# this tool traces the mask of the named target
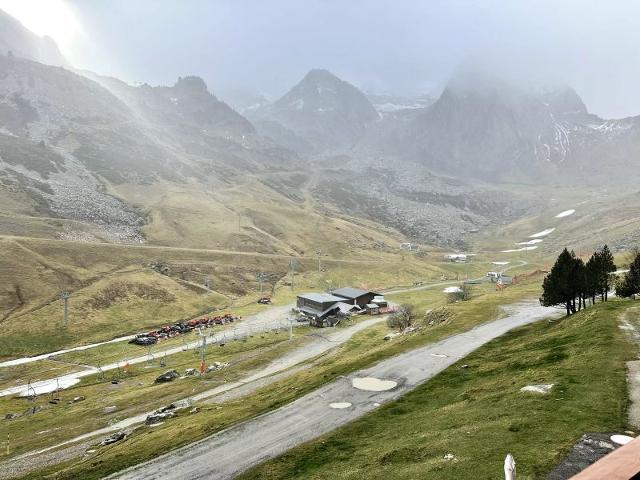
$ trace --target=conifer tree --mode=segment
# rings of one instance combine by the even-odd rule
[[[564,305],[567,315],[570,315],[576,311],[575,303],[576,291],[575,281],[576,267],[575,253],[569,251],[565,248],[558,257],[550,272],[545,278],[543,282],[543,293],[540,299],[542,305],[547,306]]]
[[[585,287],[585,292],[587,296],[591,299],[591,305],[595,304],[596,300],[596,296],[599,291],[598,287],[599,271],[600,266],[599,263],[599,256],[597,252],[594,252],[587,262],[585,266],[585,274],[586,278]]]
[[[607,301],[608,299],[608,291],[610,290],[611,286],[610,274],[618,269],[617,268],[614,262],[614,258],[607,245],[605,244],[602,249],[598,251],[599,261],[599,284],[602,300]]]
[[[640,253],[638,253],[632,262],[629,267],[629,272],[627,272],[616,288],[616,295],[623,297],[631,297],[640,294]]]

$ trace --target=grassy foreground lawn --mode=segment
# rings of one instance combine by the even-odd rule
[[[511,332],[488,344],[405,397],[333,433],[295,449],[244,474],[242,479],[361,479],[492,479],[501,478],[504,458],[509,451],[516,458],[519,479],[543,478],[583,433],[594,431],[620,431],[625,429],[627,401],[625,360],[630,359],[631,349],[617,323],[618,316],[633,303],[616,300],[554,322],[540,322]],[[519,392],[522,386],[538,383],[555,383],[551,394],[544,396]],[[455,460],[444,459],[448,453],[455,455]]]

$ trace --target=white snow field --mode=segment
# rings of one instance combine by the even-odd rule
[[[510,249],[501,251],[501,253],[510,253],[517,252],[534,250],[538,248],[538,246],[526,246],[528,247],[524,247],[517,249]]]
[[[570,209],[559,213],[554,217],[557,218],[563,218],[571,215],[575,213],[576,210],[574,209]]]

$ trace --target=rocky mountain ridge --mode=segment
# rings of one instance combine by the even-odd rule
[[[496,79],[484,82],[475,77],[462,79],[453,78],[433,105],[417,111],[409,118],[393,118],[388,121],[383,131],[379,128],[372,132],[356,148],[358,157],[390,157],[405,165],[450,175],[493,181],[553,182],[564,174],[570,174],[569,181],[583,181],[608,175],[611,169],[630,168],[640,153],[640,117],[617,120],[607,120],[591,114],[575,91],[568,87],[542,91],[525,90]]]

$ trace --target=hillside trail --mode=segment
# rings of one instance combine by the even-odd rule
[[[634,360],[627,361],[627,386],[629,393],[630,403],[628,411],[629,424],[636,428],[640,428],[640,359],[640,327],[640,307],[633,307],[626,310],[620,317],[620,329],[624,330],[634,346],[635,353]]]
[[[58,243],[63,244],[75,244],[95,246],[101,246],[118,249],[153,250],[184,252],[192,252],[198,254],[205,254],[207,253],[219,255],[237,256],[276,259],[289,259],[294,258],[302,260],[309,260],[314,261],[318,259],[315,256],[293,255],[270,253],[265,253],[233,250],[198,248],[166,246],[161,245],[139,244],[125,244],[101,242],[93,242],[89,244],[85,242],[59,239],[49,239],[45,238],[13,235],[0,234],[0,239]],[[368,265],[375,261],[371,259],[353,259],[337,258],[329,256],[323,260],[335,263],[361,265],[363,264]],[[381,263],[394,263],[384,259],[379,259],[374,262]]]

